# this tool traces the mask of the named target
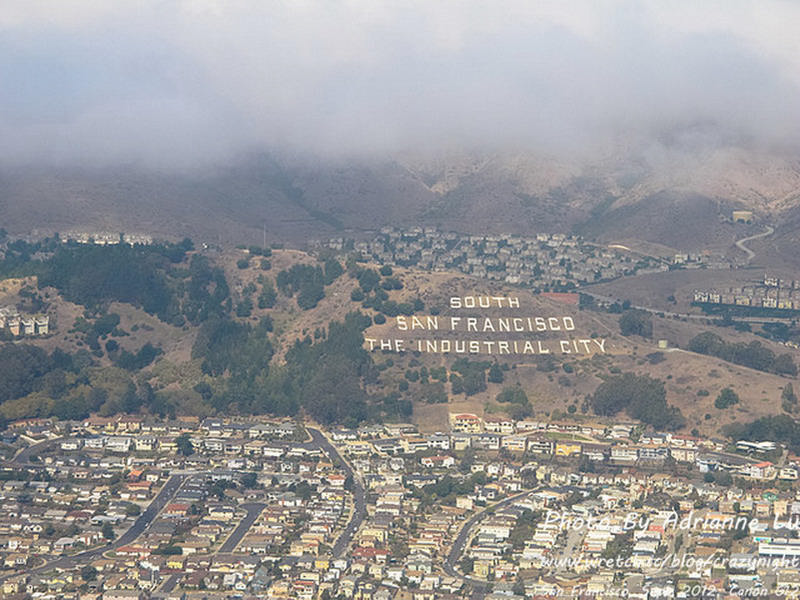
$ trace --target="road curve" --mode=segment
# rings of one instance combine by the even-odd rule
[[[70,439],[67,435],[62,437],[52,438],[33,444],[22,449],[14,455],[11,459],[7,461],[10,466],[24,466],[30,463],[30,460],[33,455],[37,455],[46,449],[61,443],[61,442]]]
[[[488,582],[472,578],[462,574],[455,568],[455,566],[460,557],[469,538],[470,532],[478,522],[487,516],[487,511],[491,508],[493,513],[496,509],[509,505],[539,488],[534,488],[501,500],[494,504],[475,514],[464,523],[451,547],[449,552],[443,564],[443,569],[447,575],[457,578],[465,582],[471,583],[475,587],[485,591],[492,585]]]
[[[353,482],[354,509],[350,520],[333,546],[332,553],[334,557],[338,558],[342,556],[356,532],[366,517],[366,494],[363,485],[350,465],[342,457],[338,451],[318,429],[306,427],[312,437],[313,444],[325,450],[331,460],[338,466],[343,469]]]
[[[749,263],[755,256],[755,252],[748,248],[745,243],[750,241],[768,236],[774,233],[774,228],[768,225],[764,232],[751,236],[740,239],[735,242],[735,246],[747,254],[747,262]]]

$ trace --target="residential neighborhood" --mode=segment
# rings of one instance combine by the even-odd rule
[[[633,423],[524,420],[451,412],[449,430],[424,434],[411,424],[397,423],[328,430],[294,420],[190,418],[162,421],[130,416],[94,417],[78,422],[31,419],[10,424],[3,441],[6,460],[1,473],[0,560],[3,597],[86,599],[149,598],[268,598],[443,599],[467,597],[476,592],[509,598],[606,593],[623,588],[640,598],[680,597],[681,586],[712,586],[720,598],[736,587],[798,590],[797,569],[775,567],[776,558],[800,557],[795,533],[800,523],[799,458],[767,439],[738,443],[649,430]],[[734,572],[721,568],[732,560],[742,566]]]
[[[700,304],[704,304],[751,307],[770,309],[793,310],[800,310],[800,281],[794,280],[783,280],[775,276],[765,275],[761,281],[748,285],[737,287],[730,287],[723,289],[711,289],[695,290],[693,294],[693,302]]]
[[[371,241],[362,241],[334,238],[322,244],[335,251],[350,250],[359,253],[362,258],[382,264],[391,264],[435,271],[457,271],[490,280],[533,287],[543,291],[565,291],[588,284],[615,279],[624,276],[663,272],[675,268],[719,267],[724,262],[721,256],[681,253],[663,259],[632,253],[628,248],[618,245],[600,246],[586,242],[581,237],[560,233],[536,233],[529,237],[507,234],[485,235],[464,235],[453,232],[444,232],[434,227],[413,227],[406,230],[385,226]]]

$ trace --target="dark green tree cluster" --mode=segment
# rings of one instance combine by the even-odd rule
[[[739,398],[732,388],[728,387],[722,389],[715,399],[714,404],[715,408],[720,409],[725,409],[738,403],[739,403]]]
[[[262,288],[257,300],[258,308],[261,309],[266,309],[273,308],[277,300],[277,294],[271,280],[264,278],[260,280]]]
[[[272,328],[271,321],[265,319],[256,327],[224,319],[209,321],[202,326],[193,349],[193,357],[202,359],[202,368],[205,373],[218,379],[215,387],[203,383],[195,388],[211,406],[219,411],[237,411],[242,413],[295,414],[301,407],[321,423],[345,423],[353,425],[366,419],[390,416],[410,416],[411,403],[395,395],[371,397],[364,386],[378,375],[368,351],[363,348],[363,331],[370,323],[369,317],[359,313],[351,313],[341,322],[331,322],[326,333],[313,340],[309,337],[297,341],[287,352],[284,364],[270,365],[273,349],[269,334]]]
[[[406,419],[412,415],[413,409],[413,405],[409,399],[401,397],[401,395],[395,392],[382,397],[378,396],[371,397],[368,407],[371,418],[378,420],[382,417],[398,417],[402,419]]]
[[[763,417],[749,423],[732,423],[724,427],[725,434],[733,440],[764,441],[772,441],[785,444],[795,453],[800,452],[800,424],[788,415],[782,414]]]
[[[362,303],[362,307],[366,309],[373,309],[387,317],[395,317],[399,315],[409,316],[424,309],[424,303],[418,298],[411,302],[398,302],[389,299],[388,291],[403,289],[402,282],[397,278],[392,276],[393,270],[388,266],[384,265],[379,272],[370,268],[361,268],[354,266],[350,274],[357,280],[359,286],[351,292],[351,300]],[[384,279],[380,280],[383,274]]]
[[[101,315],[92,321],[91,317],[88,313],[83,316],[77,318],[72,329],[71,333],[82,333],[84,341],[92,352],[99,357],[104,355],[100,343],[100,337],[104,338],[109,334],[115,337],[121,337],[129,335],[119,328],[120,318],[118,314],[114,313],[106,313]],[[110,340],[107,345],[108,352],[115,352],[118,348],[118,344],[115,340]]]
[[[313,343],[309,338],[298,342],[286,353],[287,379],[300,398],[305,409],[316,419],[325,424],[337,422],[356,423],[368,418],[368,397],[363,382],[372,375],[374,367],[370,356],[363,347],[363,331],[369,324],[369,318],[360,313],[350,313],[343,322],[331,322],[326,338]]]
[[[189,456],[194,453],[194,449],[189,433],[183,433],[175,439],[178,452],[183,456]]]
[[[340,262],[334,258],[329,258],[325,260],[323,272],[324,276],[324,282],[326,286],[331,284],[343,274],[344,270]]]
[[[770,349],[765,347],[758,341],[747,343],[742,342],[736,343],[727,342],[718,335],[712,332],[704,332],[691,339],[687,348],[691,351],[712,356],[737,364],[765,372],[771,372],[783,375],[797,375],[797,367],[789,353],[776,356]]]
[[[93,308],[98,307],[109,301],[127,302],[152,314],[166,315],[171,296],[164,267],[170,261],[153,246],[130,246],[121,244],[110,247],[94,246],[60,247],[46,264],[40,279],[40,284],[54,286],[67,300]]]
[[[652,316],[647,311],[631,309],[624,312],[619,320],[619,324],[621,333],[626,336],[637,335],[648,338],[652,337],[653,329]]]
[[[248,249],[250,255],[255,256],[262,256],[267,258],[272,256],[272,249],[268,247],[249,246]]]
[[[314,308],[324,296],[324,289],[326,279],[322,267],[302,264],[295,264],[290,269],[279,272],[276,279],[277,288],[285,295],[291,297],[297,295],[297,302],[299,307],[304,310]]]
[[[381,278],[378,272],[373,269],[365,268],[358,271],[356,278],[363,293],[367,294],[378,288]]]
[[[54,369],[54,360],[42,348],[24,344],[3,344],[0,348],[0,403],[29,394],[33,391],[38,379]]]
[[[213,317],[220,317],[227,313],[226,304],[229,299],[230,290],[222,269],[218,267],[212,267],[207,257],[199,255],[193,255],[189,262],[188,281],[177,289],[181,290],[185,288],[185,293],[182,300],[181,311],[187,320],[193,324],[199,324]]]
[[[420,489],[415,489],[413,493],[414,496],[421,499],[425,504],[430,504],[437,500],[445,504],[454,504],[457,496],[469,494],[473,493],[476,485],[483,485],[486,481],[486,475],[480,471],[464,479],[457,479],[450,475],[445,475],[436,482],[424,486]]]
[[[90,355],[84,349],[70,355],[56,348],[50,355],[40,348],[22,344],[5,344],[0,347],[0,412],[5,417],[17,418],[26,417],[57,417],[61,419],[83,419],[93,412],[112,414],[116,412],[137,412],[143,408],[153,413],[172,414],[173,408],[145,382],[137,387],[130,375],[114,369],[103,369],[95,366]]]
[[[414,399],[418,401],[432,404],[445,403],[449,400],[443,382],[433,382],[421,383],[415,390],[414,395]]]
[[[66,244],[55,245],[41,260],[34,260],[25,253],[7,256],[3,271],[15,265],[15,270],[20,271],[20,261],[27,257],[29,274],[38,274],[41,286],[54,286],[64,298],[102,313],[109,302],[116,301],[129,303],[159,317],[163,321],[181,325],[187,320],[195,324],[203,321],[213,314],[223,314],[226,310],[224,303],[229,293],[223,272],[218,268],[211,268],[206,257],[192,255],[187,268],[178,266],[186,259],[186,253],[193,248],[189,239],[177,244],[160,244],[131,246],[124,244],[105,246]]]
[[[529,417],[533,412],[530,402],[527,395],[520,385],[506,387],[497,395],[496,400],[500,403],[511,405],[510,414],[513,419],[520,420]]]
[[[666,393],[663,382],[645,375],[637,375],[633,373],[625,373],[609,378],[600,384],[592,397],[592,404],[595,412],[600,415],[607,415],[612,416],[624,411],[631,417],[662,429],[675,429],[681,427],[685,421],[677,408],[669,405],[666,400]]]
[[[792,413],[796,411],[798,406],[798,400],[794,392],[792,384],[788,383],[782,390],[781,399],[781,405],[783,410],[789,413]]]
[[[452,372],[450,378],[452,394],[458,394],[463,393],[469,396],[487,390],[486,372],[492,365],[487,361],[471,361],[465,358],[459,358],[454,363],[451,369]]]
[[[502,383],[504,380],[504,375],[502,370],[499,364],[495,361],[489,369],[488,376],[488,381],[491,383]]]
[[[145,343],[137,352],[130,352],[126,350],[122,350],[113,362],[118,366],[129,371],[137,371],[150,365],[163,351],[149,343]]]
[[[536,524],[541,518],[541,514],[532,511],[528,509],[524,509],[518,517],[514,527],[512,530],[508,540],[514,550],[520,550],[524,547],[525,543],[533,537]]]
[[[204,373],[218,379],[218,384],[215,389],[205,385],[195,387],[202,397],[218,411],[226,410],[247,413],[259,412],[284,415],[293,414],[297,411],[296,399],[274,386],[273,377],[270,371],[270,362],[274,351],[269,335],[272,330],[272,321],[265,317],[255,327],[248,323],[241,323],[222,318],[209,320],[201,326],[192,351],[192,357],[202,359],[201,367]]]
[[[16,240],[8,243],[5,248],[4,255],[0,263],[0,278],[21,277],[32,275],[40,275],[44,272],[42,260],[34,260],[34,256],[48,256],[61,247],[61,242],[57,236],[33,242],[29,242],[22,240]]]

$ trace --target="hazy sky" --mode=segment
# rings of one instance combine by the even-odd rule
[[[248,0],[4,0],[0,1],[0,163],[48,162],[88,165],[137,162],[170,167],[225,160],[253,149],[284,149],[330,156],[383,156],[397,152],[466,149],[594,152],[620,142],[635,143],[678,131],[689,137],[718,136],[727,143],[800,144],[800,1],[675,0],[608,2],[597,0],[494,2],[429,0],[321,2]]]

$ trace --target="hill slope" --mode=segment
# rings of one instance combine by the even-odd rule
[[[471,232],[577,231],[602,241],[632,237],[684,250],[728,247],[739,234],[725,220],[735,207],[753,209],[759,218],[794,228],[800,195],[800,159],[792,153],[688,143],[680,138],[661,140],[658,144],[610,152],[603,157],[563,159],[531,154],[457,155],[434,158],[406,157],[383,161],[348,163],[255,156],[230,166],[189,173],[153,172],[127,168],[101,170],[33,169],[0,172],[0,207],[6,229],[12,232],[84,230],[138,231],[173,238],[187,236],[208,242],[260,243],[265,229],[268,238],[301,244],[310,239],[373,231],[383,226],[436,225],[444,229]]]
[[[325,377],[341,377],[333,388],[362,381],[363,391],[347,387],[348,399],[364,393],[371,418],[412,419],[425,431],[445,429],[449,410],[513,414],[521,407],[496,401],[503,388],[519,386],[528,396],[530,418],[557,418],[571,412],[579,420],[594,419],[589,398],[602,381],[621,372],[646,374],[665,382],[667,403],[680,409],[687,420],[686,428],[717,436],[723,425],[781,412],[781,390],[791,379],[677,349],[659,351],[654,339],[621,336],[617,314],[589,311],[523,290],[451,273],[432,273],[395,267],[391,274],[378,275],[377,266],[364,264],[357,269],[376,269],[372,285],[355,271],[334,277],[315,306],[302,310],[296,296],[281,292],[283,275],[299,264],[312,269],[326,264],[314,256],[294,250],[276,250],[269,258],[271,269],[241,250],[206,254],[212,265],[222,267],[230,290],[230,325],[220,328],[215,321],[171,325],[126,303],[112,302],[90,311],[63,299],[54,287],[37,290],[35,278],[9,284],[0,301],[25,306],[34,299],[56,318],[50,337],[23,339],[0,348],[29,343],[51,352],[57,347],[73,356],[62,385],[50,374],[1,406],[3,414],[10,418],[58,411],[59,402],[97,402],[95,409],[106,413],[123,409],[168,410],[201,415],[273,408],[292,410],[292,404],[253,404],[281,390],[290,399],[296,397],[297,387],[314,384],[291,372],[301,363],[308,370],[332,358]],[[333,330],[329,326],[355,310],[370,316],[363,337],[378,340],[405,340],[406,348],[417,349],[414,340],[529,340],[543,343],[533,353],[502,353],[497,346],[477,354],[434,351],[386,352],[377,347],[359,358],[360,370],[343,375],[338,359],[342,354],[361,351],[346,344],[327,348],[328,355],[303,357],[313,346],[324,343]],[[798,353],[748,333],[701,323],[653,317],[655,336],[685,347],[694,335],[709,329],[728,341],[749,343],[757,339],[776,354],[791,352],[796,363]],[[389,304],[376,311],[369,298],[356,300],[358,288],[398,280],[403,286],[385,293],[393,307],[420,304],[413,312],[423,326],[409,330],[412,316],[401,319],[391,314]],[[554,318],[561,331],[507,333],[485,329],[483,318],[489,318],[493,328],[500,328],[500,318],[524,318]],[[450,298],[467,296],[512,297],[519,299],[519,308],[458,309],[451,306]],[[741,403],[724,411],[714,407],[714,397],[729,385],[740,395]],[[162,352],[139,366],[130,366],[147,344]],[[259,301],[265,287],[275,288],[276,296],[262,306]],[[571,340],[586,340],[591,352],[580,352]],[[107,391],[95,395],[80,382],[84,380]],[[117,315],[118,320],[101,332],[99,322]],[[330,381],[322,387],[301,388],[312,394],[331,389]],[[472,316],[481,330],[470,330],[465,319]],[[492,379],[485,376],[494,362],[499,367]],[[218,356],[231,356],[233,363],[218,362]],[[436,317],[433,330],[426,317]],[[130,396],[128,405],[115,399]],[[575,327],[566,329],[565,316]],[[189,252],[185,265],[197,254]],[[251,308],[239,310],[251,299]],[[130,395],[131,384],[139,397]]]

